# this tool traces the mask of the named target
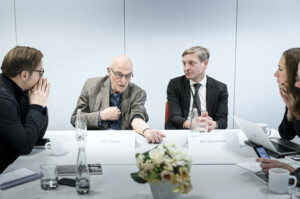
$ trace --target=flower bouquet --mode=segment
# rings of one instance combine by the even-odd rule
[[[182,194],[186,194],[192,190],[192,187],[189,173],[191,166],[191,158],[184,152],[176,148],[175,144],[169,143],[165,143],[167,144],[160,145],[144,153],[140,154],[140,153],[136,154],[136,161],[139,171],[131,174],[132,178],[139,183],[144,183],[157,184],[162,181],[172,184],[172,192],[174,193],[178,192]]]

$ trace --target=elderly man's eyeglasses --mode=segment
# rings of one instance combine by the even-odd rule
[[[35,72],[39,72],[40,75],[43,75],[45,71],[44,69],[40,70],[32,70]]]
[[[118,72],[116,72],[111,68],[110,68],[113,73],[117,79],[122,79],[120,78],[125,77],[126,80],[129,80],[134,76],[133,73],[130,73],[126,75],[124,75]]]

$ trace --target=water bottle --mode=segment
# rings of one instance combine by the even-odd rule
[[[198,112],[197,108],[193,108],[192,111],[192,115],[191,119],[190,130],[193,132],[199,132],[197,117],[198,117]]]
[[[86,159],[85,150],[83,147],[80,147],[78,153],[77,165],[76,178],[76,190],[78,194],[88,194],[90,190],[90,176],[88,167]]]

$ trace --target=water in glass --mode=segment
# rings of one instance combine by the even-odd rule
[[[55,178],[42,178],[41,181],[41,188],[45,190],[56,189],[58,185],[58,179],[57,177]]]

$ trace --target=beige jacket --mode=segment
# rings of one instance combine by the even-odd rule
[[[104,109],[109,107],[110,93],[110,80],[108,76],[103,77],[97,77],[88,79],[85,83],[80,95],[78,99],[77,105],[71,117],[71,125],[75,126],[76,117],[77,113],[77,109],[81,109],[82,115],[82,119],[86,121],[88,130],[103,130],[107,128],[107,123],[104,124],[104,127],[100,128],[98,125],[98,119],[100,111],[104,110]],[[146,99],[146,93],[144,90],[133,83],[129,83],[127,89],[123,92],[122,99],[122,106],[121,115],[122,113],[121,128],[123,130],[131,130],[132,128],[130,122],[133,116],[140,115],[146,123],[148,120],[148,115],[144,106]]]

